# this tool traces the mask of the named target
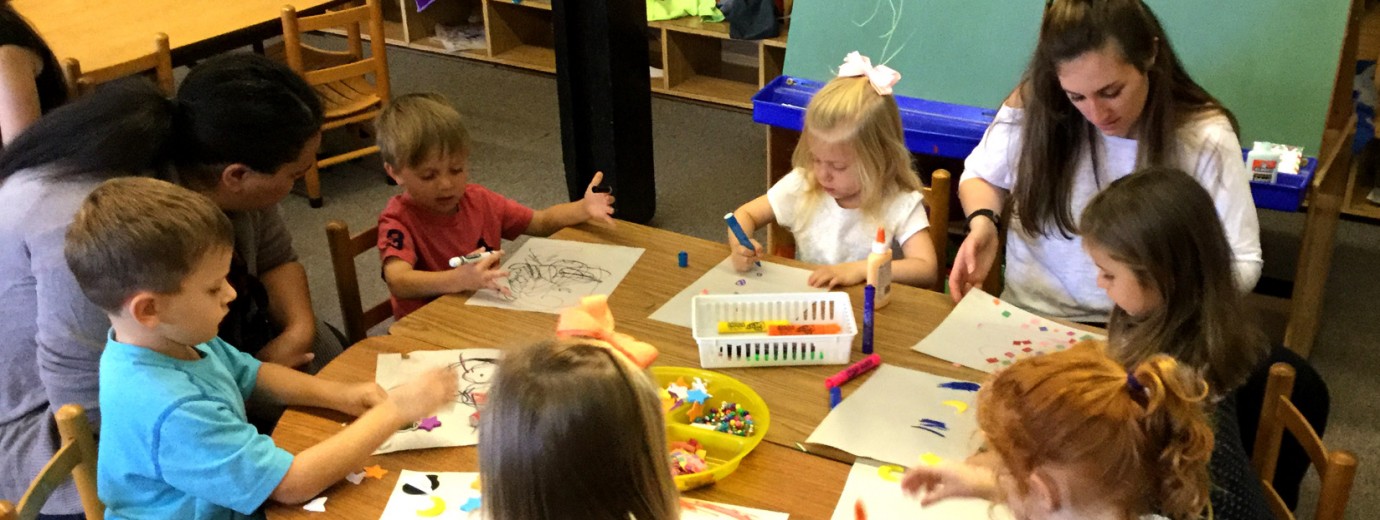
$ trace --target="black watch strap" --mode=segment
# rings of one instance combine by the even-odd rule
[[[1000,219],[996,212],[990,209],[979,209],[968,215],[966,219],[966,225],[969,230],[971,230],[971,224],[973,220],[979,217],[985,217],[991,220],[996,228],[1000,230]]]

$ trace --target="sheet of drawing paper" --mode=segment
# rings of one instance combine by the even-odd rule
[[[856,503],[861,499],[868,520],[1009,520],[1013,517],[1004,505],[993,509],[990,502],[979,499],[948,499],[926,507],[920,507],[920,496],[909,496],[904,493],[899,482],[906,469],[863,458],[859,458],[852,468],[831,520],[855,520]]]
[[[555,314],[578,303],[582,297],[599,294],[608,295],[612,293],[643,253],[645,249],[611,245],[531,237],[518,251],[508,254],[501,265],[510,273],[505,283],[512,293],[509,297],[492,290],[480,290],[468,299],[467,305],[472,305],[551,313]]]
[[[908,467],[924,460],[931,463],[947,460],[962,460],[975,451],[979,444],[975,405],[977,384],[945,378],[914,370],[883,364],[863,383],[850,393],[845,389],[845,399],[825,417],[806,442],[828,445],[861,457],[866,457]],[[821,387],[819,399],[823,402],[827,393]]]
[[[824,289],[811,287],[807,282],[812,271],[764,261],[760,267],[756,266],[744,273],[737,272],[733,267],[731,258],[726,258],[676,295],[651,315],[651,319],[688,328],[692,328],[691,313],[693,297],[707,290],[709,294],[747,294],[824,292]]]
[[[1104,336],[1059,324],[1012,305],[978,289],[971,290],[941,324],[915,346],[914,350],[992,374],[1020,359],[1065,349],[1078,341],[1086,339],[1105,339]]]
[[[681,512],[680,520],[788,520],[789,514],[777,512],[732,505],[686,498],[680,498]]]
[[[381,516],[380,520],[416,520],[420,518],[455,519],[482,519],[481,494],[479,487],[479,474],[472,472],[422,472],[401,470],[396,484]]]
[[[375,381],[386,391],[412,381],[426,371],[438,367],[454,367],[459,381],[459,394],[433,416],[403,427],[382,444],[373,454],[380,454],[413,449],[475,445],[478,441],[477,427],[471,423],[471,418],[478,410],[475,404],[483,402],[501,352],[495,349],[462,349],[462,350],[416,351],[406,355],[394,353],[378,355]]]

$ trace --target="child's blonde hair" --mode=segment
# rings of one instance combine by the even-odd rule
[[[470,138],[459,113],[442,95],[435,93],[414,93],[396,97],[380,112],[375,123],[377,144],[383,161],[394,167],[414,168],[436,155],[464,154],[469,152]]]
[[[143,177],[118,177],[101,183],[88,195],[67,231],[64,253],[68,266],[82,291],[94,304],[108,312],[116,313],[129,297],[141,290],[174,295],[181,291],[183,282],[209,252],[219,249],[228,250],[234,246],[233,228],[228,218],[207,196],[166,181]]]
[[[1021,493],[1028,493],[1029,477],[1041,467],[1066,468],[1076,478],[1064,486],[1073,505],[1110,501],[1131,519],[1154,512],[1176,519],[1197,518],[1209,502],[1208,462],[1215,438],[1203,408],[1207,385],[1193,372],[1166,355],[1153,356],[1129,371],[1105,353],[1105,343],[1087,341],[1065,351],[1024,359],[1000,372],[978,392],[978,422],[992,450],[996,452]]]
[[[1265,337],[1246,315],[1246,305],[1233,273],[1231,247],[1209,194],[1194,178],[1177,169],[1150,166],[1115,181],[1093,198],[1083,212],[1080,225],[1085,243],[1105,250],[1113,259],[1129,266],[1141,287],[1157,290],[1164,303],[1140,316],[1132,316],[1118,306],[1112,310],[1108,328],[1113,354],[1129,367],[1156,354],[1168,354],[1202,372],[1215,393],[1224,396],[1246,382],[1254,368],[1266,357],[1269,346]]]
[[[662,409],[651,379],[611,350],[580,339],[547,341],[507,356],[501,361],[485,408],[481,413],[479,453],[482,488],[487,516],[494,520],[588,518],[663,520],[678,519],[677,492],[670,472]]]
[[[898,105],[892,95],[879,95],[866,77],[839,77],[828,82],[813,98],[807,107],[802,137],[792,156],[792,167],[805,172],[806,191],[803,195],[806,208],[814,208],[824,194],[814,172],[813,140],[833,143],[847,143],[854,150],[861,191],[861,209],[865,218],[875,223],[881,222],[884,203],[898,192],[923,190],[922,185],[912,163],[912,155],[906,147]],[[802,217],[807,218],[813,211],[801,211]]]

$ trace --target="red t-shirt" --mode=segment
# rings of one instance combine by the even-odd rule
[[[460,201],[459,210],[453,215],[439,214],[415,204],[407,193],[392,197],[379,217],[378,242],[382,263],[393,257],[399,258],[421,271],[437,271],[449,268],[449,259],[467,254],[477,249],[496,250],[501,248],[501,239],[515,239],[526,231],[534,214],[533,210],[476,184],[468,184]],[[427,303],[431,299],[401,299],[390,297],[395,318],[399,319]]]

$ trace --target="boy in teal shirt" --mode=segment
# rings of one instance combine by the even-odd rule
[[[163,181],[137,176],[109,180],[90,193],[67,234],[66,259],[84,294],[108,313],[112,326],[100,366],[100,402],[104,415],[100,430],[98,488],[108,518],[178,518],[195,519],[261,517],[261,507],[268,498],[285,503],[303,503],[354,470],[400,426],[431,414],[456,394],[456,375],[438,370],[388,393],[374,383],[348,384],[323,380],[273,364],[263,364],[216,337],[218,326],[236,295],[226,280],[233,246],[233,231],[227,218],[208,197]],[[318,406],[360,416],[340,433],[294,456],[276,445],[246,421],[244,401],[254,391],[289,405]]]

